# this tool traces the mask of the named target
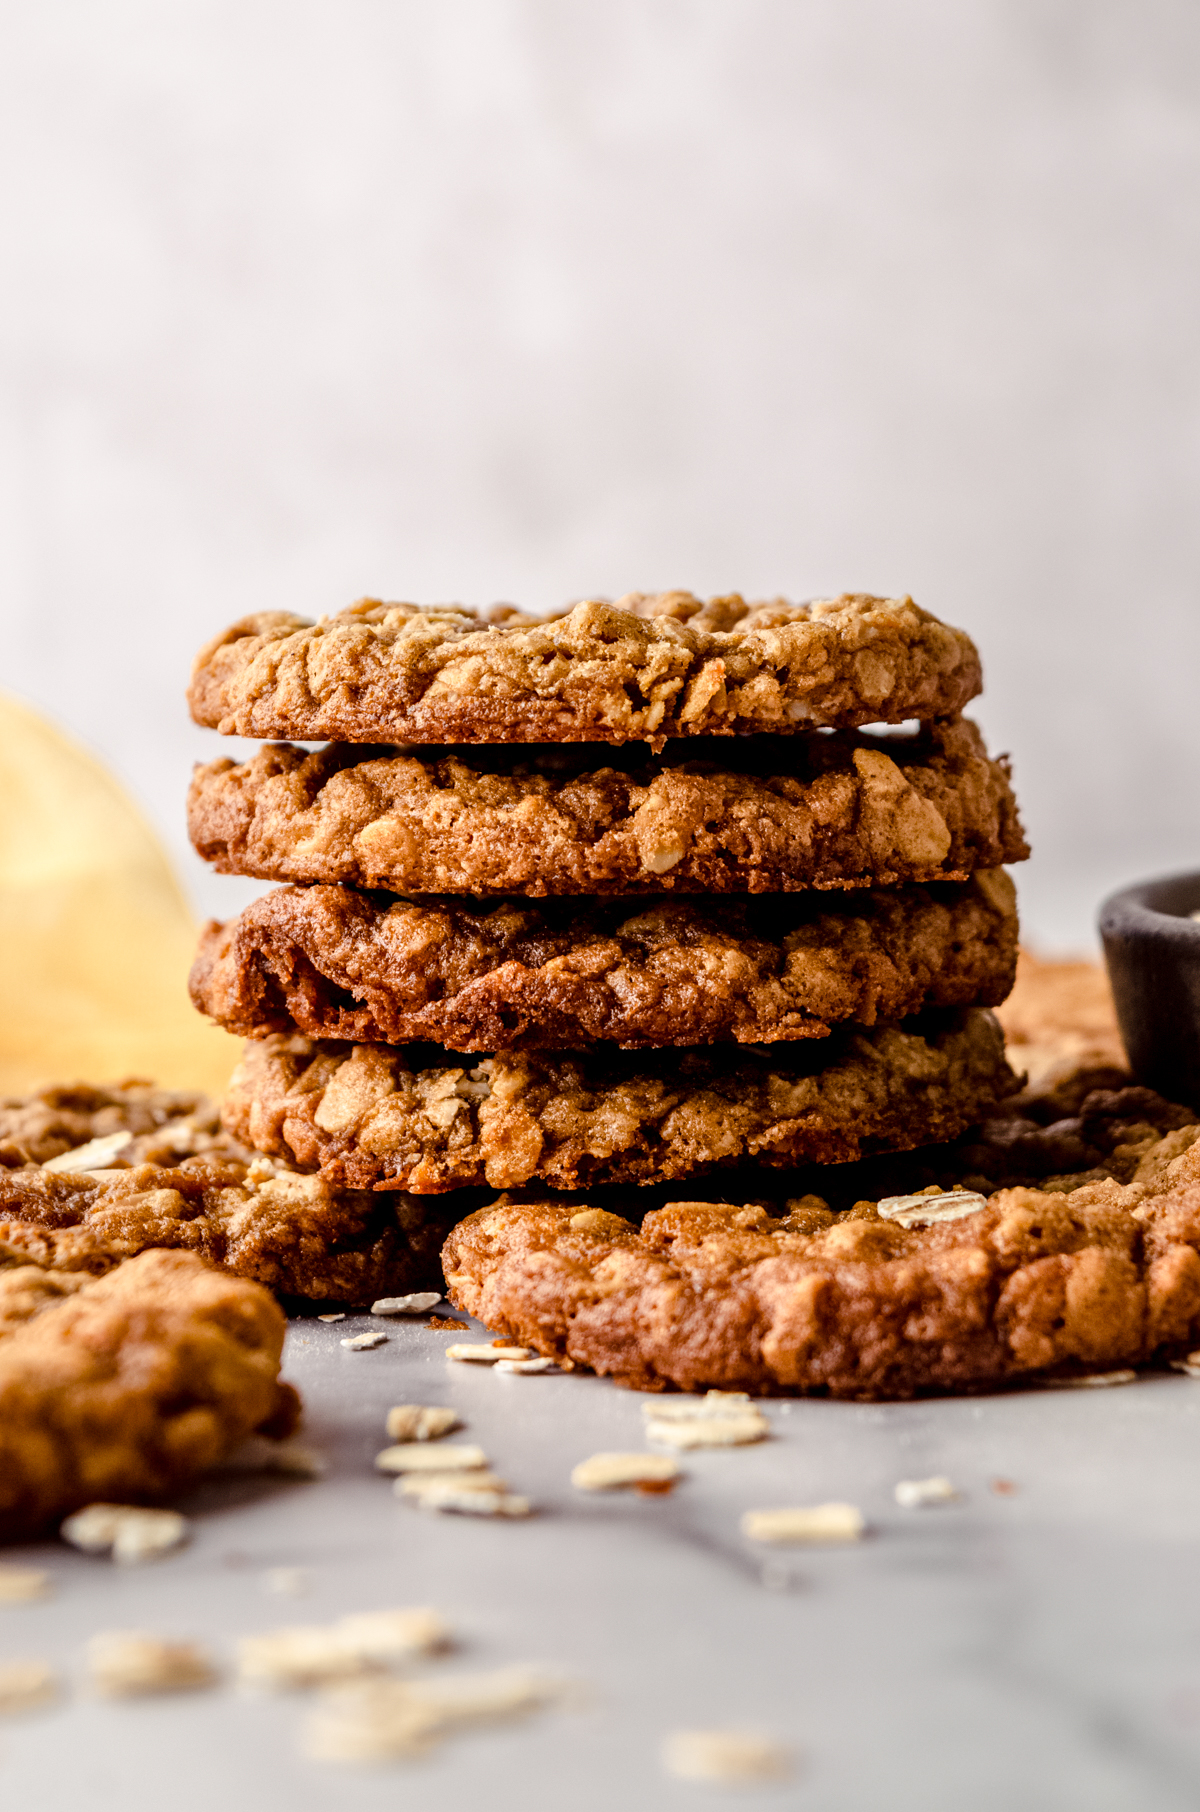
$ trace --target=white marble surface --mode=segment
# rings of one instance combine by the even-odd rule
[[[1200,1383],[1173,1373],[1106,1390],[1054,1390],[881,1406],[778,1400],[767,1405],[774,1436],[760,1447],[686,1456],[687,1479],[670,1497],[577,1494],[567,1481],[572,1464],[596,1450],[641,1447],[641,1398],[588,1376],[504,1377],[444,1360],[451,1333],[391,1322],[384,1348],[349,1354],[339,1339],[378,1322],[293,1323],[285,1368],[307,1397],[309,1438],[331,1461],[321,1482],[247,1480],[206,1486],[185,1503],[196,1517],[193,1545],[157,1564],[127,1571],[49,1543],[5,1555],[51,1568],[58,1589],[50,1601],[0,1609],[0,1658],[39,1654],[60,1663],[74,1687],[61,1709],[0,1726],[0,1803],[62,1812],[209,1812],[216,1806],[331,1812],[431,1804],[524,1808],[794,1807],[805,1812],[1086,1812],[1191,1812],[1200,1793]],[[438,1605],[461,1631],[462,1649],[444,1668],[540,1662],[587,1689],[582,1704],[539,1714],[523,1725],[455,1737],[428,1760],[363,1771],[303,1760],[298,1746],[307,1697],[244,1698],[233,1687],[152,1703],[94,1704],[79,1691],[82,1644],[96,1629],[139,1626],[204,1639],[228,1663],[238,1635],[372,1607],[422,1603]],[[529,1522],[500,1524],[429,1515],[398,1503],[372,1467],[388,1405],[407,1400],[454,1404],[502,1474],[540,1505]],[[800,1749],[800,1770],[788,1786],[720,1791],[664,1778],[657,1748],[671,1727],[756,1726]],[[743,1509],[832,1499],[858,1502],[871,1523],[867,1540],[843,1549],[753,1551],[737,1532]],[[892,1499],[896,1481],[945,1472],[964,1494],[958,1505],[904,1512]],[[270,1595],[263,1575],[279,1565],[311,1569],[311,1592],[297,1599]]]

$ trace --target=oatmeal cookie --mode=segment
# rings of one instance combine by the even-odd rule
[[[665,901],[477,905],[455,901],[411,902],[336,886],[286,887],[264,896],[228,925],[209,925],[190,979],[193,1002],[229,1031],[256,1038],[295,1029],[314,1037],[366,1042],[432,1041],[457,1052],[583,1047],[605,1040],[631,1050],[731,1041],[759,1044],[825,1036],[837,1022],[874,1023],[908,1017],[929,1006],[997,1005],[1011,986],[1017,943],[1016,893],[1004,870],[985,870],[967,884],[856,893]]]
[[[175,1169],[151,1163],[99,1174],[58,1172],[29,1168],[0,1170],[0,1241],[32,1262],[56,1270],[100,1274],[130,1256],[154,1247],[196,1252],[220,1270],[261,1283],[281,1297],[362,1303],[439,1284],[437,1256],[449,1217],[401,1194],[342,1189],[259,1158],[250,1164],[217,1154],[188,1160]]]
[[[251,1283],[220,1274],[189,1253],[156,1251],[133,1258],[102,1278],[37,1264],[9,1245],[0,1229],[0,1540],[29,1539],[88,1502],[152,1502],[177,1491],[219,1461],[256,1428],[282,1436],[296,1423],[299,1399],[278,1377],[286,1320],[268,1292]]]
[[[731,1166],[689,1185],[693,1199],[759,1205],[778,1218],[802,1201],[844,1214],[860,1203],[937,1187],[944,1190],[964,1188],[990,1196],[1000,1189],[1029,1184],[1047,1193],[1066,1193],[1092,1181],[1145,1179],[1200,1140],[1200,1125],[1194,1112],[1133,1083],[1127,1071],[1085,1061],[1010,1096],[957,1138],[905,1151],[879,1152],[851,1162],[765,1170],[754,1162]],[[593,1186],[578,1200],[635,1221],[678,1196],[678,1184],[665,1182],[643,1186]],[[503,1200],[526,1202],[543,1199],[544,1191],[533,1185],[507,1191]]]
[[[841,1218],[811,1199],[774,1218],[764,1207],[678,1202],[648,1214],[640,1227],[598,1208],[553,1202],[501,1203],[465,1218],[450,1234],[443,1257],[451,1301],[499,1333],[553,1358],[595,1370],[641,1390],[713,1388],[881,1399],[1010,1382],[1052,1373],[1114,1370],[1185,1352],[1200,1343],[1200,1145],[1194,1144],[1123,1184],[1107,1179],[1053,1194],[1022,1186],[1001,1191],[955,1218],[905,1227],[866,1201]]]
[[[693,1050],[661,1052],[653,1059],[604,1047],[584,1053],[494,1055],[469,1068],[436,1047],[336,1043],[279,1035],[248,1044],[225,1101],[222,1116],[231,1135],[341,1186],[435,1193],[471,1185],[516,1186],[535,1180],[563,1189],[691,1177],[750,1158],[767,1167],[846,1162],[872,1150],[903,1149],[948,1138],[966,1128],[1013,1085],[996,1019],[986,1009],[930,1013],[899,1026],[838,1029],[827,1039],[717,1053]]]
[[[243,764],[223,759],[196,769],[189,796],[189,831],[197,851],[220,871],[279,881],[339,883],[408,894],[514,895],[773,892],[954,880],[1028,856],[1005,759],[990,759],[975,725],[955,719],[880,737],[853,732],[744,739],[723,744],[673,745],[658,758],[643,750],[481,748],[460,752],[362,751],[346,745],[310,752],[291,746],[267,746]]]
[[[892,722],[955,713],[981,690],[981,669],[973,642],[906,599],[854,595],[815,603],[747,605],[735,595],[703,603],[683,592],[582,604],[543,622],[509,611],[499,619],[456,607],[428,608],[367,600],[317,623],[288,613],[268,612],[242,619],[202,650],[193,671],[188,700],[194,721],[233,735],[361,742],[611,742]]]
[[[0,1167],[35,1165],[66,1158],[69,1153],[103,1138],[111,1148],[97,1157],[97,1165],[127,1167],[139,1162],[169,1163],[204,1152],[228,1149],[230,1143],[220,1126],[217,1106],[202,1093],[164,1090],[143,1080],[129,1080],[108,1088],[84,1084],[48,1086],[26,1096],[0,1098]]]

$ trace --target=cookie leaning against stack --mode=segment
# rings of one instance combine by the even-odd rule
[[[671,594],[581,605],[553,620],[366,602],[318,624],[274,613],[239,623],[200,654],[189,695],[196,720],[229,734],[335,739],[316,753],[273,743],[242,764],[220,759],[196,770],[188,810],[195,847],[219,869],[285,883],[226,926],[209,926],[191,978],[196,1006],[250,1041],[224,1106],[226,1130],[253,1150],[336,1188],[435,1195],[479,1185],[575,1187],[688,1178],[748,1161],[774,1168],[840,1161],[952,1139],[1013,1085],[992,1007],[1012,986],[1017,930],[1013,890],[1000,865],[1027,855],[1006,768],[958,714],[981,685],[972,642],[908,601],[851,596],[805,606]],[[462,1195],[446,1204],[453,1220],[475,1205]],[[872,735],[864,724],[917,725]]]

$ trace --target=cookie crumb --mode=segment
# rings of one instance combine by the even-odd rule
[[[921,1480],[904,1480],[897,1483],[894,1492],[895,1500],[901,1507],[910,1509],[960,1501],[961,1495],[947,1477],[940,1475]]]
[[[1005,1496],[1018,1494],[1019,1487],[1014,1481],[999,1476],[990,1482],[990,1488],[995,1494]]]
[[[744,1536],[756,1542],[791,1543],[851,1542],[861,1539],[867,1525],[859,1507],[846,1503],[832,1502],[818,1506],[749,1511],[742,1516],[740,1526]]]
[[[206,1652],[197,1643],[168,1641],[144,1631],[114,1631],[97,1634],[88,1643],[88,1669],[93,1688],[106,1697],[123,1697],[208,1687],[216,1683],[217,1673]]]
[[[444,1317],[433,1315],[425,1325],[431,1330],[468,1331],[469,1323],[450,1317]]]
[[[641,1453],[600,1452],[577,1464],[570,1475],[572,1485],[577,1489],[590,1491],[614,1489],[640,1485],[646,1482],[676,1481],[680,1473],[678,1462],[669,1456]]]
[[[26,1602],[48,1596],[52,1588],[51,1576],[46,1571],[4,1564],[0,1564],[0,1604]]]
[[[662,1764],[666,1772],[680,1779],[734,1784],[788,1779],[795,1772],[792,1752],[768,1738],[750,1733],[722,1730],[689,1730],[672,1732],[664,1739],[661,1752]]]
[[[438,1440],[462,1425],[460,1416],[452,1409],[439,1406],[399,1405],[388,1410],[384,1430],[393,1441],[403,1443]]]
[[[190,1524],[186,1517],[173,1510],[96,1503],[88,1506],[65,1519],[60,1526],[59,1535],[70,1544],[87,1553],[111,1552],[113,1560],[119,1564],[137,1564],[159,1557],[185,1543],[190,1537]]]
[[[387,1342],[388,1336],[381,1332],[369,1332],[342,1338],[340,1344],[343,1348],[353,1351],[363,1351],[376,1349]]]
[[[0,1715],[18,1714],[37,1709],[52,1702],[58,1696],[59,1682],[54,1669],[46,1661],[30,1659],[0,1663]]]

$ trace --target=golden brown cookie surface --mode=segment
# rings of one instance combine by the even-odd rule
[[[1010,1382],[1048,1372],[1110,1371],[1181,1353],[1200,1343],[1200,1145],[1171,1134],[1124,1185],[1108,1178],[1051,1194],[1021,1186],[958,1205],[958,1217],[935,1221],[937,1196],[923,1198],[932,1224],[904,1226],[867,1203],[837,1217],[812,1197],[777,1218],[761,1207],[679,1202],[649,1214],[640,1226],[578,1202],[503,1202],[466,1218],[452,1232],[442,1255],[451,1299],[500,1335],[643,1389],[715,1387],[881,1399]]]
[[[296,1419],[297,1399],[277,1378],[286,1322],[268,1292],[241,1279],[220,1275],[191,1253],[149,1251],[99,1278],[24,1262],[0,1236],[0,1540],[33,1536],[69,1512],[91,1502],[153,1502],[182,1487],[221,1459],[246,1435],[265,1424],[280,1434]]]
[[[825,1040],[717,1051],[530,1053],[454,1061],[436,1048],[318,1042],[280,1035],[248,1044],[222,1111],[232,1136],[339,1184],[432,1193],[484,1183],[507,1188],[537,1180],[562,1189],[690,1177],[749,1158],[767,1167],[850,1161],[864,1151],[905,1148],[955,1136],[1013,1086],[995,1017],[982,1008],[862,1030],[841,1028]]]
[[[253,1165],[222,1156],[190,1160],[175,1169],[149,1164],[98,1175],[32,1169],[0,1170],[0,1241],[8,1252],[54,1270],[103,1273],[130,1256],[154,1247],[197,1253],[221,1270],[261,1283],[279,1296],[363,1303],[381,1295],[439,1285],[437,1257],[448,1217],[402,1195],[337,1188],[263,1160]]]
[[[580,604],[563,614],[540,622],[503,608],[485,615],[455,607],[429,608],[367,600],[317,623],[285,613],[264,613],[238,622],[200,652],[188,696],[197,723],[245,736],[422,743],[657,740],[669,736],[732,734],[934,717],[957,711],[981,689],[979,658],[970,639],[905,599],[848,596],[807,605],[747,605],[736,596],[702,603],[684,592]]]
[[[360,751],[349,744],[313,751],[269,745],[241,764],[222,759],[196,769],[189,797],[189,832],[198,851],[219,870],[279,881],[341,883],[410,894],[514,895],[771,892],[954,880],[1028,856],[1005,761],[990,758],[975,725],[954,719],[884,736],[855,732],[672,745],[658,758],[640,750],[485,748],[447,752]]]
[[[463,1052],[546,1048],[574,1049],[609,1040],[627,1049],[822,1038],[838,1022],[899,1020],[931,1006],[997,1005],[1008,992],[1016,959],[1015,891],[1004,871],[983,871],[967,884],[854,894],[666,901],[479,905],[450,900],[416,903],[339,887],[283,887],[253,903],[236,920],[207,930],[191,978],[192,1001],[228,1030],[254,1038],[296,1029],[311,1037],[370,1042],[430,1041]]]
[[[221,1132],[217,1106],[202,1093],[163,1090],[148,1082],[135,1080],[113,1086],[53,1085],[24,1096],[0,1097],[0,1166],[38,1165],[66,1158],[71,1152],[102,1138],[108,1142],[108,1150],[97,1158],[96,1164],[169,1163],[229,1144]]]

